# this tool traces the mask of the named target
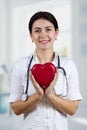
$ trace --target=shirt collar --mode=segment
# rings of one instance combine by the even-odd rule
[[[52,62],[56,67],[58,64],[58,53],[54,51],[55,55],[54,60]],[[35,63],[39,63],[36,53],[36,49],[33,53],[33,58],[35,62]]]

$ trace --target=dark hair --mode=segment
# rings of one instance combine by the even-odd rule
[[[52,23],[54,25],[55,29],[55,30],[59,29],[58,24],[56,18],[53,16],[54,15],[48,12],[40,11],[36,13],[35,13],[31,18],[29,22],[28,28],[31,34],[32,32],[32,26],[35,21],[39,19],[45,19]]]

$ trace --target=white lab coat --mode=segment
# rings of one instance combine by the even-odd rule
[[[20,129],[23,130],[68,130],[68,128],[67,115],[64,115],[54,108],[50,102],[45,98],[43,98],[37,105],[35,109],[27,113],[24,113],[24,119],[23,121]],[[81,93],[80,95],[79,85],[78,74],[76,66],[74,62],[70,59],[60,56],[60,66],[61,66],[65,69],[66,73],[66,77],[61,69],[59,69],[59,77],[54,89],[54,91],[56,94],[68,99],[73,100],[81,100],[82,98]],[[17,61],[13,68],[12,72],[11,81],[11,88],[9,100],[11,102],[21,99],[22,95],[26,88],[27,74],[27,68],[29,63],[30,57],[31,56],[20,59],[21,60]],[[36,91],[30,80],[29,81],[28,94],[29,96],[33,94]],[[38,60],[36,55],[34,53],[34,57],[33,60],[31,64],[31,69],[34,64],[38,63]],[[55,56],[55,58],[53,62],[53,65],[54,63],[56,67],[58,64],[57,56]],[[67,80],[66,78],[67,76]]]

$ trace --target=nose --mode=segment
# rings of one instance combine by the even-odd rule
[[[43,38],[46,36],[46,31],[45,30],[41,30],[40,37]]]

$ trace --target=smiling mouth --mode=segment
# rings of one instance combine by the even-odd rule
[[[39,42],[42,44],[46,44],[50,41],[48,40],[43,40]]]

